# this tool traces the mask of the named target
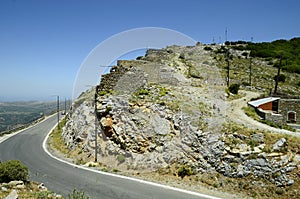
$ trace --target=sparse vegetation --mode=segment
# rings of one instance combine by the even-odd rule
[[[259,116],[258,115],[253,107],[247,106],[248,107],[244,107],[243,109],[245,113],[247,116],[252,118],[258,121],[260,120]]]
[[[68,195],[67,199],[89,199],[88,195],[87,197],[85,193],[86,192],[81,191],[77,191],[75,188],[72,192],[73,193],[68,194]]]
[[[100,96],[103,96],[109,93],[105,90],[103,90],[98,93]]]
[[[49,141],[52,146],[57,150],[64,154],[68,154],[69,152],[69,150],[65,144],[63,139],[62,138],[62,129],[57,127],[56,127],[51,134],[50,137]],[[66,122],[66,121],[65,117],[60,123],[60,126],[64,126]]]
[[[150,91],[149,93],[149,90],[145,89],[140,89],[138,92],[139,95],[149,95]]]

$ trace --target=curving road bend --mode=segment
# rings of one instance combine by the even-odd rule
[[[48,133],[57,122],[55,114],[33,127],[29,128],[10,138],[0,142],[0,160],[4,161],[13,159],[17,159],[24,163],[30,170],[30,180],[44,183],[46,187],[55,192],[65,196],[76,188],[78,190],[82,190],[93,199],[163,199],[167,198],[178,199],[191,199],[208,198],[215,199],[216,197],[170,188],[153,183],[149,183],[144,181],[134,180],[124,177],[118,177],[114,175],[108,175],[83,169],[64,163],[53,158],[44,151],[42,146],[45,138]]]

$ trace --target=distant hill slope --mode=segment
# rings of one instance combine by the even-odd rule
[[[211,52],[211,54],[217,62],[223,77],[227,79],[228,72],[227,68],[228,65],[227,60],[230,66],[229,73],[230,84],[236,83],[240,84],[242,89],[250,89],[253,91],[258,91],[268,96],[272,90],[273,92],[275,83],[274,78],[278,71],[278,67],[280,60],[280,55],[283,51],[282,62],[282,69],[281,74],[285,76],[285,82],[279,82],[278,91],[282,96],[299,97],[300,89],[300,50],[299,46],[300,42],[300,38],[295,38],[290,40],[279,40],[271,42],[253,43],[241,41],[233,42],[226,42],[226,45],[207,45],[206,50]],[[251,83],[250,80],[250,62],[251,64]]]
[[[236,45],[233,49],[242,50],[251,50],[251,56],[254,57],[267,58],[265,59],[271,63],[268,64],[272,65],[275,65],[276,67],[280,64],[279,63],[278,59],[276,62],[272,62],[272,58],[280,58],[281,52],[282,54],[283,61],[282,63],[283,69],[289,72],[294,72],[300,74],[300,38],[294,38],[290,40],[283,40],[283,39],[270,42],[254,43],[248,42],[247,41],[245,45],[237,45],[238,44],[243,44],[246,42],[227,42],[226,44],[232,44]]]
[[[57,110],[57,106],[56,101],[47,102],[43,102],[32,101],[28,102],[1,102],[0,105],[0,132],[13,129],[32,122],[45,115],[48,115],[55,112]]]

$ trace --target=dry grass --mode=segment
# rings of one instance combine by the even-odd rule
[[[65,143],[62,136],[62,129],[57,127],[56,127],[50,135],[48,142],[48,144],[53,151],[53,149],[57,152],[63,157],[60,158],[68,158],[72,159],[75,164],[82,165],[88,162],[90,162],[92,161],[92,157],[88,157],[88,155],[87,154],[82,152],[82,143],[79,143],[74,150],[70,150]],[[60,123],[60,127],[62,127],[65,125],[66,121],[66,119],[63,119]]]

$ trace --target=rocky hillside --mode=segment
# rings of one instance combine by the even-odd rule
[[[97,88],[97,124],[99,130],[97,136],[99,161],[113,168],[130,171],[157,171],[167,168],[171,175],[181,176],[192,175],[198,176],[206,173],[217,174],[235,179],[246,178],[259,182],[248,186],[273,187],[289,187],[299,183],[296,179],[300,157],[297,145],[293,145],[293,139],[277,136],[276,139],[265,132],[255,132],[226,120],[226,113],[227,105],[226,100],[224,70],[220,66],[221,58],[206,46],[200,44],[186,47],[172,46],[157,50],[148,50],[145,56],[129,61],[118,61],[117,66],[111,68],[110,73],[102,76],[100,84]],[[73,112],[68,116],[66,124],[63,130],[63,137],[68,147],[73,150],[77,149],[79,154],[83,153],[90,157],[94,154],[95,146],[93,89],[83,94],[78,100]],[[236,52],[238,56],[243,52]]]

